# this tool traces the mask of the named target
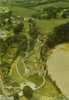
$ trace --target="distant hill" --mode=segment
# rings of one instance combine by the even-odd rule
[[[59,8],[57,7],[64,8],[69,8],[69,0],[5,0],[4,1],[6,1],[5,4],[11,4],[11,5],[23,7],[30,8],[37,10],[44,9],[42,8],[47,8],[51,6],[55,7]],[[0,1],[2,1],[3,3],[3,0],[1,0]]]
[[[61,1],[62,5],[65,4],[69,5],[67,4],[69,4],[69,0],[15,0],[15,3],[18,5],[22,5],[28,7],[33,7],[41,5],[44,5],[47,4],[45,5],[55,3],[60,3]]]
[[[1,3],[4,4],[10,4],[16,6],[24,7],[28,7],[31,8],[29,7],[39,9],[45,7],[53,6],[60,7],[69,8],[69,0],[0,0],[0,5]]]

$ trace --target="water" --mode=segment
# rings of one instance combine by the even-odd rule
[[[48,59],[47,63],[48,67],[49,74],[51,75],[52,79],[56,81],[57,86],[60,88],[64,95],[65,94],[69,99],[69,44],[64,44],[57,46],[52,52],[52,53]]]

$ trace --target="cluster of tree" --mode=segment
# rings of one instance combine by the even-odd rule
[[[33,92],[32,88],[28,86],[24,86],[23,91],[24,98],[25,96],[27,99],[28,100],[33,100],[34,99]],[[14,96],[14,100],[20,100],[20,95],[19,97],[18,93],[16,93],[12,96]]]
[[[14,36],[9,38],[5,41],[3,42],[7,42],[4,44],[8,47],[3,47],[4,51],[3,49],[3,52],[1,52],[2,56],[1,55],[2,60],[1,63],[1,67],[5,69],[6,67],[6,70],[3,72],[7,72],[8,70],[7,76],[10,70],[11,66],[11,65],[17,58],[19,55],[23,56],[24,57],[25,56],[25,52],[26,52],[28,46],[27,42],[27,38],[25,36],[15,35]],[[8,68],[9,69],[7,69],[7,68]],[[5,73],[5,75],[6,75],[6,74]]]
[[[58,14],[60,11],[61,10],[54,7],[51,7],[47,9],[47,19],[56,18],[57,18]]]
[[[26,85],[23,89],[23,93],[25,97],[29,100],[33,97],[33,91],[31,87],[27,86]]]
[[[1,38],[0,39],[0,54],[1,62],[0,67],[2,68],[2,72],[6,74],[5,75],[9,73],[7,72],[9,72],[11,67],[10,67],[13,62],[17,57],[19,54],[23,56],[25,51],[26,51],[27,47],[27,37],[23,34],[22,34],[24,27],[23,18],[21,17],[14,16],[13,18],[15,19],[15,23],[14,25],[13,20],[10,19],[12,15],[11,12],[7,12],[7,16],[4,12],[2,15],[3,15],[3,20],[2,18],[3,22],[1,23],[2,25],[0,28],[5,28],[5,23],[3,23],[7,17],[9,19],[9,23],[8,21],[7,25],[13,25],[13,27],[10,27],[9,31],[8,29],[9,33],[11,29],[13,33],[13,36],[9,35],[11,36],[7,37],[7,39],[5,40]]]
[[[14,14],[13,14],[12,10],[11,10],[8,8],[2,8],[2,10],[0,12],[0,28],[3,28],[8,31],[13,30],[14,30],[14,34],[16,32],[17,33],[18,32],[19,34],[20,30],[21,30],[21,32],[24,25],[23,24],[24,18],[20,17],[22,16],[17,16]]]
[[[0,15],[0,27],[3,26],[10,24],[11,24],[12,11],[8,9],[3,9],[5,10],[1,10]]]
[[[41,57],[44,62],[44,60],[47,61],[48,57],[48,51],[52,49],[57,45],[62,43],[69,42],[69,23],[66,23],[61,25],[57,27],[55,27],[55,28],[53,32],[54,33],[52,33],[47,36],[49,38],[47,38],[45,43],[44,44],[41,49]]]
[[[40,31],[39,31],[35,21],[32,17],[29,19],[29,33],[30,39],[29,46],[30,46],[29,50],[32,50],[34,48],[35,44],[37,41],[38,36],[40,35]]]
[[[62,16],[64,18],[69,18],[69,9],[65,10],[64,9]]]
[[[41,13],[41,11],[32,15],[32,17],[40,19],[50,19],[55,18],[53,19],[58,18],[69,18],[69,7],[68,9],[58,8],[54,7],[51,7],[47,8],[45,10],[45,7]]]
[[[9,33],[12,29],[13,35],[6,38],[5,40],[0,38],[0,57],[1,59],[0,68],[4,74],[3,75],[5,81],[8,76],[8,74],[11,68],[11,66],[13,63],[17,58],[19,56],[25,57],[26,53],[30,52],[34,48],[37,41],[38,37],[40,33],[36,24],[35,20],[33,18],[29,18],[28,22],[29,24],[29,30],[28,34],[30,38],[28,40],[27,35],[23,34],[24,33],[23,29],[24,31],[24,20],[23,18],[19,16],[20,17],[15,16],[11,17],[13,15],[11,14],[9,18],[9,23],[6,24],[8,25],[12,25],[12,28],[11,26],[9,31],[8,29]],[[32,90],[28,87],[26,87],[24,90],[24,93],[25,97],[30,98],[32,98]],[[19,100],[19,98],[18,94],[14,94],[14,96],[15,100]],[[3,24],[0,28],[5,28],[5,24]],[[26,93],[26,89],[27,88],[27,91],[29,91],[29,93]],[[3,18],[3,22],[4,20],[6,18]],[[10,19],[12,18],[13,20]],[[14,20],[15,18],[15,22]]]
[[[13,36],[7,37],[7,39],[6,40],[0,39],[0,52],[1,62],[0,66],[4,69],[6,68],[6,71],[2,71],[7,73],[4,74],[8,74],[8,72],[9,72],[11,67],[10,67],[12,63],[16,60],[16,58],[20,55],[23,57],[25,57],[26,53],[27,52],[31,50],[35,47],[35,43],[37,42],[37,39],[40,33],[37,27],[34,19],[30,18],[28,22],[29,24],[29,33],[28,31],[30,39],[28,39],[26,35],[23,34],[24,26],[24,22],[22,17],[17,17],[16,15],[15,19],[16,17],[15,22],[15,24],[11,24],[14,26],[12,28],[11,26],[12,33],[13,31]],[[13,23],[13,22],[14,21],[10,22]]]

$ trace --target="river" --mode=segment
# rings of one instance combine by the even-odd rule
[[[64,95],[66,95],[69,99],[69,43],[65,44],[62,44],[58,46],[57,45],[53,51],[52,49],[52,53],[49,57],[47,62],[49,74],[50,74],[52,79],[56,81],[57,86],[60,88]]]

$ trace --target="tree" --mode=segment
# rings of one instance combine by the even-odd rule
[[[67,10],[65,10],[62,15],[63,18],[68,18],[69,16],[69,9]]]
[[[13,30],[14,33],[17,34],[18,34],[23,31],[24,26],[22,18],[20,19],[19,17],[18,22],[15,26]]]
[[[41,50],[40,54],[43,61],[47,61],[48,57],[49,56],[48,51],[52,49],[57,45],[62,43],[69,42],[69,23],[64,23],[66,24],[59,25],[57,28],[56,26],[52,34],[48,34],[47,37],[49,38],[47,38],[45,43],[44,44],[41,48]]]
[[[56,18],[57,16],[57,12],[58,12],[57,8],[53,7],[51,7],[47,9],[47,17],[48,19],[52,18]]]
[[[20,44],[18,46],[19,54],[22,56],[24,56],[26,52],[28,49],[28,40],[26,36],[24,35],[21,36],[17,38],[20,38],[20,40],[18,44]]]
[[[24,96],[28,99],[31,99],[33,95],[33,91],[31,87],[27,86],[26,85],[23,89]]]
[[[18,33],[22,32],[23,28],[23,24],[21,23],[17,24],[14,28],[14,33],[16,34],[20,34]]]
[[[14,100],[20,100],[19,97],[20,96],[16,93],[15,95],[14,93]]]
[[[37,39],[39,32],[37,27],[36,24],[35,20],[32,18],[30,18],[29,21],[29,34],[33,39]]]

